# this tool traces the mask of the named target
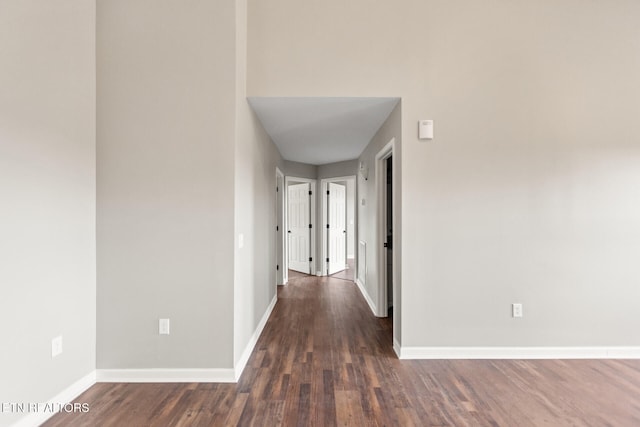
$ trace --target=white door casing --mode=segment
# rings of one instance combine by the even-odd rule
[[[276,208],[275,212],[276,216],[276,228],[276,243],[275,247],[276,259],[276,270],[275,274],[276,278],[276,285],[281,285],[285,284],[287,280],[286,265],[284,258],[285,248],[285,239],[287,235],[284,229],[285,223],[284,216],[285,218],[284,175],[276,166]]]
[[[328,185],[328,226],[328,275],[333,274],[346,268],[346,186],[330,182]]]
[[[376,234],[375,238],[376,246],[376,264],[378,288],[377,317],[388,317],[388,302],[390,299],[395,303],[395,286],[392,282],[391,290],[393,295],[388,296],[387,258],[389,254],[386,246],[387,240],[387,169],[386,160],[394,154],[395,137],[378,152],[375,158],[375,183],[377,203],[376,212]],[[397,195],[396,182],[393,176],[397,171],[392,170],[392,183],[393,188],[392,193]],[[397,316],[394,316],[394,338],[395,336],[396,326]],[[392,211],[395,211],[395,205],[392,199]],[[399,265],[394,258],[393,266]],[[393,282],[395,282],[395,272],[393,272]],[[395,214],[392,214],[395,223]]]
[[[288,186],[288,247],[289,261],[288,268],[306,274],[310,274],[310,246],[311,242],[310,237],[310,194],[309,196],[310,186],[309,182]]]

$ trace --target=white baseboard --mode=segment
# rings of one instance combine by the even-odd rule
[[[261,319],[240,358],[238,362],[236,363],[234,373],[236,383],[238,381],[246,365],[265,326],[277,302],[277,295],[274,296]]]
[[[195,382],[202,382],[231,383],[236,382],[234,373],[234,369],[227,369],[97,369],[97,382],[113,382],[136,383],[172,383]]]
[[[395,337],[394,336],[393,343],[393,347],[394,351],[398,357],[398,358],[402,358],[400,357],[401,353],[401,347],[399,343]]]
[[[39,411],[29,413],[18,421],[11,427],[35,427],[39,426],[57,413],[49,410],[45,410],[46,407],[57,408],[71,402],[81,394],[96,383],[96,371],[93,371],[75,382],[52,398],[48,400],[44,406],[39,404]]]
[[[211,382],[220,383],[233,383],[237,382],[245,366],[270,315],[274,308],[277,301],[277,295],[272,300],[245,349],[235,368],[223,369],[149,369],[97,369],[97,382],[153,383]]]
[[[355,282],[370,308],[373,314],[377,316],[377,310],[376,306],[366,291],[363,284],[362,283],[358,277],[355,281]]]
[[[396,351],[400,359],[640,359],[640,347],[401,347]]]

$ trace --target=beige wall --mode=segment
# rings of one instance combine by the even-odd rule
[[[321,165],[317,166],[317,179],[331,178],[349,176],[356,175],[358,168],[358,160],[348,160],[345,161]]]
[[[345,2],[330,0],[321,3],[278,0],[268,2],[249,2],[249,70],[248,91],[251,96],[400,96],[402,100],[402,250],[402,346],[532,345],[541,346],[639,345],[640,314],[634,305],[640,295],[636,255],[640,250],[640,158],[638,113],[640,106],[639,4],[631,0],[586,3],[575,0],[528,2],[471,2],[405,1],[398,3]],[[417,120],[435,119],[435,140],[417,141]],[[510,303],[524,303],[524,319],[510,319]]]
[[[235,7],[233,1],[194,0],[187,5],[171,0],[98,0],[97,60],[98,70],[98,230],[98,368],[233,368],[233,302],[234,290],[234,196],[236,74],[235,69]],[[158,318],[171,318],[171,336],[158,336]]]
[[[2,344],[0,348],[0,402],[45,402],[95,369],[95,301],[96,295],[95,256],[95,6],[93,2],[74,0],[47,1],[43,0],[5,0],[0,3],[0,215],[0,289],[0,321],[2,325]],[[59,335],[63,336],[63,354],[51,359],[51,339]],[[0,425],[5,426],[17,421],[20,416],[0,412]]]
[[[295,177],[299,178],[316,179],[318,175],[318,166],[291,161],[285,160],[283,173],[287,176]]]
[[[276,167],[283,169],[284,163],[276,147],[269,138],[246,99],[246,1],[237,1],[236,6],[236,110],[235,174],[235,241],[234,316],[234,366],[236,366],[245,352],[252,336],[269,305],[276,296],[276,234],[275,230],[276,218]],[[243,237],[243,248],[238,247],[240,233]]]

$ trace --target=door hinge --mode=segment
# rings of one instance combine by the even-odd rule
[[[308,194],[311,196],[312,195],[312,191],[310,190]]]
[[[309,228],[311,229],[312,228],[312,224],[309,224]]]
[[[277,265],[276,268],[277,272],[279,269],[279,265]]]
[[[309,257],[309,262],[313,261],[312,257]]]
[[[330,227],[330,225],[328,224],[326,224],[326,228],[329,229]]]
[[[276,192],[279,192],[279,188],[278,185],[276,188]]]
[[[387,248],[388,247],[388,243],[386,241],[383,245],[383,247]]]
[[[330,191],[328,189],[326,193],[328,195],[330,195]]]
[[[276,231],[279,231],[279,226],[276,226]]]
[[[329,263],[330,261],[330,259],[328,258],[326,258],[326,262]]]

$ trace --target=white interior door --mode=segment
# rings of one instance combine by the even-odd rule
[[[308,274],[310,274],[310,263],[309,259],[310,249],[310,197],[309,193],[310,187],[309,183],[288,185],[288,251],[289,269]]]
[[[328,274],[333,274],[346,268],[346,186],[340,184],[328,183],[328,189],[329,193],[328,198],[328,255],[329,261],[328,270]]]

